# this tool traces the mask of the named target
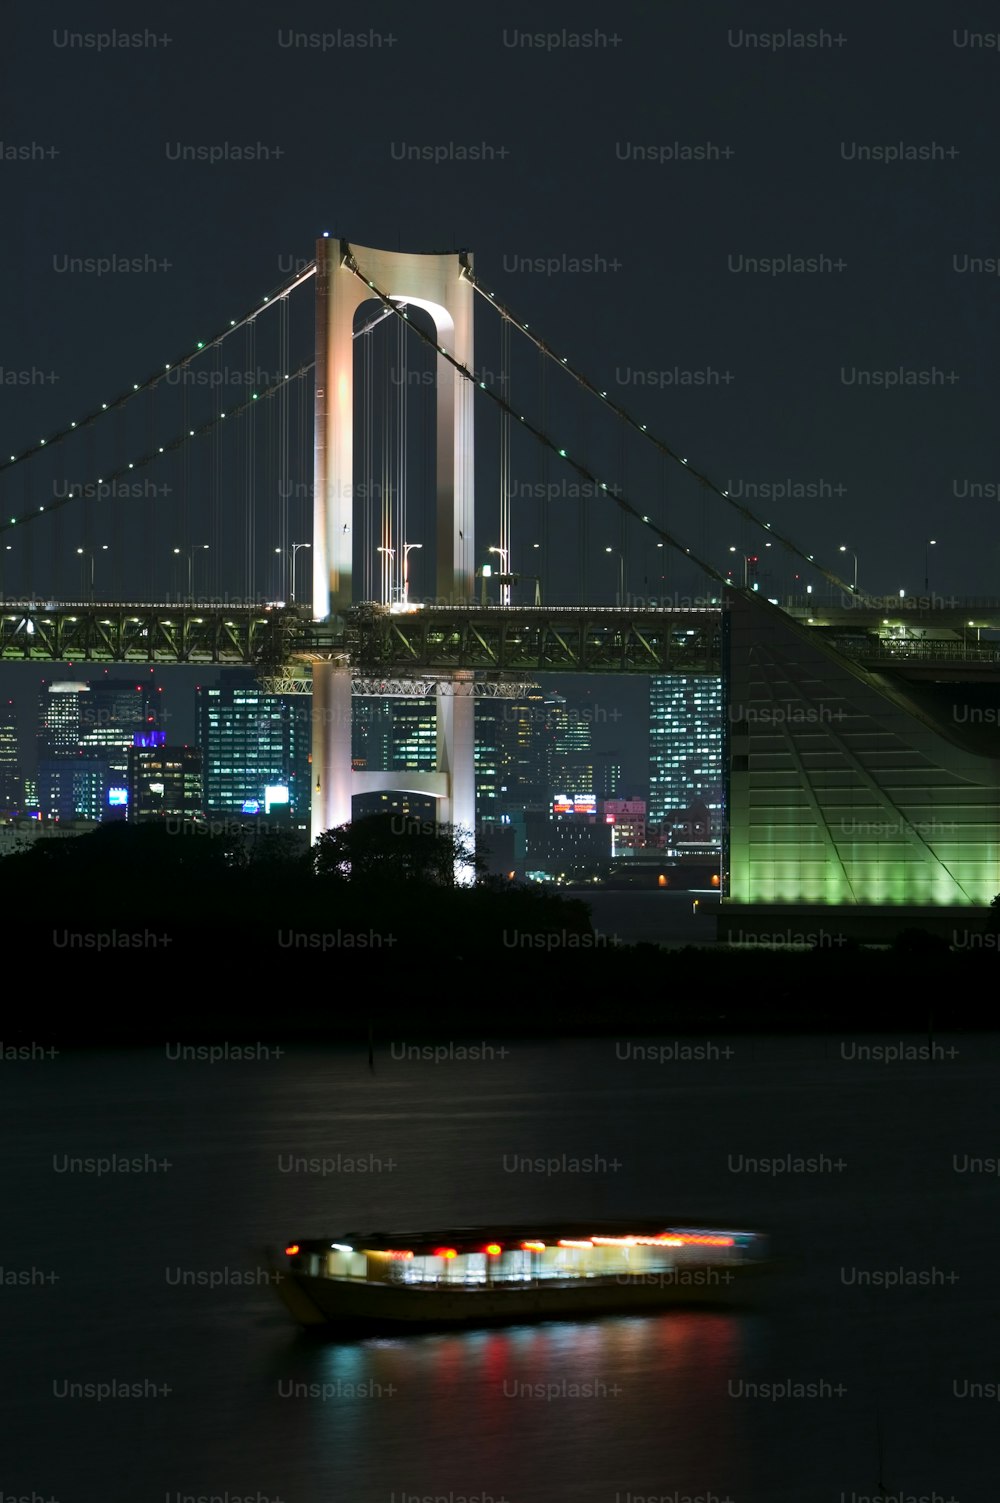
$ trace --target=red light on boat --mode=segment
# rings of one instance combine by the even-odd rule
[[[535,1241],[526,1241],[521,1243],[522,1250],[534,1251],[539,1252],[545,1250],[546,1246],[545,1242]]]
[[[501,1254],[502,1249],[500,1245],[495,1243],[489,1243],[484,1250],[489,1256],[496,1256]]]
[[[392,1250],[389,1254],[389,1258],[400,1260],[412,1259],[414,1255],[411,1250]]]
[[[678,1234],[678,1239],[682,1244],[689,1245],[720,1246],[734,1246],[734,1241],[733,1237],[695,1234]]]
[[[299,1244],[292,1244],[287,1246],[285,1250],[286,1255],[293,1256],[300,1252],[300,1248]]]
[[[457,1255],[457,1250],[453,1248],[440,1247],[433,1250],[433,1255],[437,1257],[442,1257],[446,1259],[454,1259]]]

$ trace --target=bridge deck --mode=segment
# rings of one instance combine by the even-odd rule
[[[0,602],[0,660],[9,661],[244,665],[277,677],[284,671],[301,677],[309,663],[343,657],[363,678],[478,671],[517,678],[545,672],[713,675],[722,672],[722,607],[714,604],[677,607],[494,606],[424,606],[403,612],[365,603],[328,622],[312,622],[308,610],[279,602]],[[922,636],[899,636],[900,616],[886,618],[871,610],[820,610],[809,619],[796,610],[799,621],[827,634],[840,651],[873,668],[909,677],[988,678],[1000,676],[1000,642],[979,640],[993,618],[986,610],[975,617],[975,636],[967,602],[918,612],[904,624]]]

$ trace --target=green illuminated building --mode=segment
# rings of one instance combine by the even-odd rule
[[[726,617],[728,644],[728,897],[734,905],[987,905],[1000,888],[1000,685],[964,682],[961,669],[912,676],[872,670],[841,655],[824,637],[767,604],[733,595]]]

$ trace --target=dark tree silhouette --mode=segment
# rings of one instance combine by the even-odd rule
[[[482,858],[473,852],[470,834],[451,826],[435,824],[396,814],[376,814],[329,830],[320,835],[313,848],[313,862],[316,875],[363,883],[406,883],[445,887],[456,886],[456,864],[468,865],[478,877],[486,869]]]

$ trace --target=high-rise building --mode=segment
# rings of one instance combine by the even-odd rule
[[[104,768],[100,759],[70,752],[65,755],[58,755],[39,758],[37,772],[39,809],[44,819],[100,821],[104,802]]]
[[[129,752],[135,733],[142,730],[152,731],[160,729],[159,691],[150,678],[145,681],[128,678],[105,677],[89,682],[87,695],[80,702],[80,748],[104,756],[110,772],[126,776]]]
[[[649,821],[653,826],[665,823],[672,812],[688,810],[694,802],[706,805],[710,813],[714,835],[721,833],[723,814],[722,737],[722,681],[718,676],[651,676],[650,681],[650,780]]]
[[[386,697],[357,696],[352,699],[352,763],[357,770],[381,770],[387,768],[389,757],[389,701]]]
[[[502,750],[502,773],[498,800],[499,812],[503,817],[525,809],[543,810],[547,808],[551,797],[549,782],[549,737],[546,727],[545,698],[539,689],[522,700],[504,699],[499,701],[498,744]]]
[[[600,799],[614,799],[620,797],[622,785],[622,765],[617,752],[598,754],[595,759],[595,767],[596,793]]]
[[[80,699],[80,728],[79,749],[83,755],[97,758],[104,768],[104,798],[100,817],[105,820],[125,817],[125,808],[118,802],[120,791],[128,782],[129,756],[136,734],[158,732],[161,718],[160,693],[150,676],[144,679],[104,677],[90,681],[88,694]]]
[[[546,736],[549,751],[548,794],[590,795],[594,794],[594,763],[590,721],[578,710],[568,705],[564,696],[553,694],[546,697],[544,704],[546,715]]]
[[[268,790],[287,789],[287,808],[293,817],[307,816],[310,802],[311,696],[270,694],[260,687],[249,670],[223,669],[217,685],[196,689],[197,743],[202,753],[205,809],[211,814],[258,814],[278,800]]]
[[[39,699],[38,762],[37,773],[39,806],[42,817],[64,820],[83,819],[97,821],[100,817],[102,804],[103,770],[100,759],[85,752],[81,745],[81,730],[83,723],[83,702],[90,692],[89,684],[78,681],[42,682]]]
[[[129,750],[137,730],[155,728],[159,722],[158,691],[151,679],[138,682],[133,678],[103,676],[90,682],[60,681],[42,683],[40,694],[38,745],[38,788],[41,813],[47,818],[99,820],[124,816],[124,811],[111,796],[111,790],[121,790],[127,783]]]
[[[38,745],[39,757],[46,757],[78,754],[83,718],[81,699],[90,693],[89,684],[79,681],[43,681],[40,688]]]
[[[394,697],[385,701],[388,707],[389,731],[388,745],[389,769],[402,770],[435,771],[437,763],[436,702],[434,698]]]
[[[481,698],[476,701],[474,713],[476,817],[478,826],[491,826],[501,821],[508,792],[508,779],[510,760],[503,716],[505,701],[499,698]]]
[[[12,700],[0,701],[0,812],[10,812],[18,810],[23,806],[23,790],[15,708]]]
[[[137,744],[130,748],[128,766],[128,819],[130,823],[168,817],[191,819],[199,817],[203,812],[202,752],[196,747],[170,747],[159,743],[161,733],[136,735]]]

